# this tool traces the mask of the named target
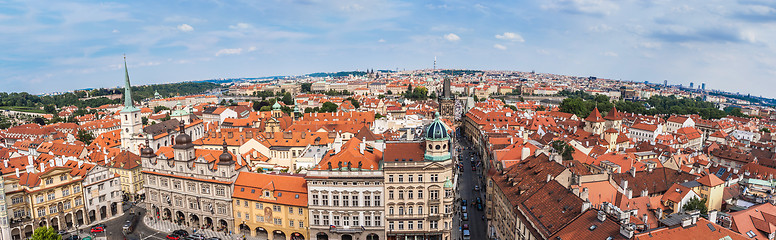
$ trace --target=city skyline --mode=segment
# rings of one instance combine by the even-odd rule
[[[491,1],[472,3],[460,1],[403,2],[399,1],[350,1],[328,2],[310,0],[306,1],[274,1],[265,5],[203,1],[168,3],[145,2],[119,3],[72,2],[56,3],[13,2],[0,9],[0,45],[6,46],[6,54],[0,57],[0,78],[5,91],[23,91],[41,93],[95,87],[114,87],[121,78],[122,54],[127,53],[133,83],[146,84],[205,79],[273,76],[366,69],[431,69],[436,56],[438,68],[529,71],[657,83],[667,79],[672,84],[707,83],[707,88],[775,98],[768,88],[758,87],[771,82],[774,47],[769,42],[775,38],[768,30],[774,28],[773,6],[755,1],[723,2],[626,1],[588,0],[527,1],[516,4],[507,4]]]

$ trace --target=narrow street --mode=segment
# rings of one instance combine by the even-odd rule
[[[486,239],[486,233],[487,223],[483,220],[485,205],[484,207],[485,191],[484,186],[482,183],[482,167],[477,165],[480,159],[473,150],[469,149],[471,145],[464,137],[456,137],[457,145],[461,150],[460,154],[456,154],[463,166],[463,172],[459,172],[459,186],[458,197],[467,202],[466,211],[462,211],[461,201],[458,202],[457,211],[458,212],[456,222],[455,231],[460,231],[452,236],[455,236],[459,239],[463,239],[462,229],[464,224],[468,225],[472,239]],[[477,200],[478,196],[482,201],[482,210],[477,209]],[[469,220],[462,220],[463,213],[467,213]],[[476,166],[476,171],[472,171],[472,166]],[[474,188],[479,184],[479,189],[475,191]]]

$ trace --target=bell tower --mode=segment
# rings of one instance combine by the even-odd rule
[[[141,110],[135,107],[132,99],[131,90],[131,86],[126,61],[126,57],[124,57],[125,71],[124,103],[124,108],[120,111],[121,123],[121,148],[136,154],[139,154],[139,150],[135,141],[133,141],[133,137],[137,136],[141,132],[142,124],[140,114]]]

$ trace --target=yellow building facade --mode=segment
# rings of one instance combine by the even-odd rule
[[[248,172],[241,172],[235,181],[232,199],[233,207],[234,224],[235,228],[233,232],[242,236],[256,236],[260,238],[298,240],[308,239],[308,227],[307,189],[305,180],[302,176],[270,174],[264,174]]]

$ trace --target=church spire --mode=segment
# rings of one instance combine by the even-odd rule
[[[131,89],[126,60],[126,56],[124,56],[125,78],[125,90],[124,94],[125,100],[124,106],[125,104],[125,108],[129,108],[134,107],[133,104],[131,96]]]
[[[131,87],[130,82],[127,65],[126,60],[126,56],[124,56],[125,77],[124,98],[124,107],[123,112],[130,112],[138,109],[134,107],[134,105],[132,100],[131,91]]]

